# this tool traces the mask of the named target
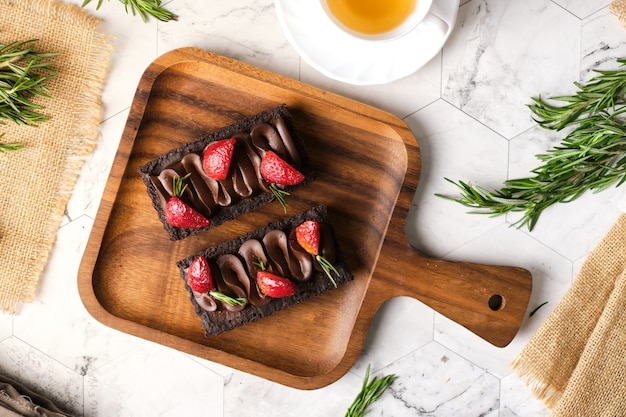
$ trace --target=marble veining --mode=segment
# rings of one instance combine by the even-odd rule
[[[71,198],[35,302],[25,305],[15,317],[0,314],[0,372],[44,392],[75,416],[165,416],[197,415],[214,417],[343,415],[358,392],[367,366],[371,365],[372,375],[398,374],[398,380],[372,409],[371,416],[541,417],[550,415],[508,366],[564,295],[590,252],[622,212],[623,190],[614,188],[548,209],[532,232],[512,227],[518,214],[493,218],[468,213],[466,208],[433,196],[437,193],[454,193],[455,189],[445,178],[495,188],[508,178],[526,176],[537,163],[535,155],[559,143],[563,136],[537,127],[526,106],[532,96],[573,93],[573,81],[590,79],[596,69],[613,69],[617,58],[626,57],[626,30],[609,11],[610,0],[462,0],[455,29],[441,52],[418,72],[387,85],[358,87],[326,78],[301,60],[280,29],[272,0],[235,0],[227,2],[173,0],[162,3],[180,16],[179,22],[141,22],[140,18],[127,15],[119,2],[105,2],[97,12],[93,1],[85,10],[101,19],[100,29],[113,37],[114,50],[103,96],[104,111],[96,151],[87,159]],[[407,239],[420,252],[444,259],[520,266],[533,272],[534,285],[528,311],[548,302],[531,317],[527,315],[514,341],[506,348],[496,348],[415,299],[399,298],[386,302],[374,319],[357,362],[343,378],[321,389],[306,391],[287,387],[108,328],[88,316],[75,286],[78,268],[141,74],[158,55],[185,45],[204,48],[372,105],[401,117],[414,134],[421,150],[421,177],[406,224]],[[83,0],[64,0],[78,6]]]
[[[570,14],[550,2],[535,0],[524,2],[498,2],[473,0],[461,6],[458,19],[458,27],[454,37],[450,39],[443,52],[443,97],[464,112],[477,119],[507,138],[511,138],[530,127],[532,123],[525,108],[530,96],[551,90],[562,84],[562,78],[576,80],[578,56],[571,53],[579,48],[580,38],[568,35],[579,26],[580,22]]]

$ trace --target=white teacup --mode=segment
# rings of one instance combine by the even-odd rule
[[[372,41],[392,40],[407,34],[421,24],[430,26],[443,36],[449,29],[448,24],[438,16],[431,12],[433,0],[320,0],[321,6],[330,20],[339,28],[346,33],[360,39]]]

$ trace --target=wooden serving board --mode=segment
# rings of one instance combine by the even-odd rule
[[[529,272],[519,268],[444,261],[425,257],[412,250],[405,236],[405,222],[420,175],[420,153],[415,138],[407,126],[397,117],[383,111],[240,62],[199,49],[183,48],[164,54],[148,67],[141,78],[78,274],[78,288],[85,307],[94,318],[110,327],[295,388],[312,389],[330,384],[347,372],[359,356],[371,320],[382,303],[396,296],[412,296],[496,346],[506,346],[516,334],[523,319],[531,292],[532,280]],[[205,337],[176,266],[177,260],[286,216],[276,201],[202,234],[180,241],[171,241],[159,221],[137,170],[141,165],[163,153],[235,121],[285,102],[305,142],[317,179],[288,198],[288,216],[320,203],[327,204],[338,239],[356,279],[344,286],[255,322],[211,338]]]

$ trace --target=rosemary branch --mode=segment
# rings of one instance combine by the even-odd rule
[[[381,378],[375,377],[369,382],[370,367],[369,363],[368,365],[361,390],[347,411],[345,417],[362,417],[369,413],[368,407],[379,399],[387,389],[397,378],[397,376],[393,374],[385,376]]]
[[[573,127],[558,146],[548,150],[545,154],[535,155],[542,164],[531,171],[532,176],[504,181],[502,188],[493,191],[461,181],[457,182],[444,178],[460,189],[460,198],[436,194],[438,196],[477,210],[471,212],[496,216],[511,212],[524,212],[522,218],[513,224],[519,227],[525,226],[532,231],[542,212],[553,204],[571,202],[588,191],[599,192],[615,184],[619,187],[626,179],[626,70],[601,71],[586,84],[575,83],[578,89],[575,95],[552,97],[552,101],[567,103],[562,105],[552,104],[540,98],[532,98],[533,102],[529,107],[537,123],[544,128],[558,131],[568,126]],[[617,60],[622,67],[626,64],[626,60]]]
[[[148,21],[149,15],[161,21],[166,22],[172,20],[177,20],[178,16],[162,7],[161,6],[161,0],[119,0],[124,6],[127,14],[130,12],[133,16],[138,14],[144,22]],[[99,0],[95,10],[99,10],[104,0]],[[81,7],[84,7],[89,4],[92,0],[84,0],[84,1]]]
[[[54,66],[54,62],[49,59],[59,55],[54,53],[38,53],[34,51],[36,39],[23,42],[16,42],[8,44],[0,44],[0,124],[4,124],[3,119],[20,124],[35,126],[38,122],[46,121],[49,117],[41,112],[43,106],[32,101],[32,97],[50,98],[49,92],[44,83],[57,75]]]
[[[587,84],[573,83],[578,89],[575,95],[554,97],[550,100],[568,103],[561,106],[549,104],[540,97],[530,99],[535,103],[528,106],[535,115],[534,120],[541,126],[545,128],[559,131],[565,127],[574,124],[579,120],[587,115],[598,113],[622,106],[626,102],[624,96],[626,92],[626,71],[621,69],[609,71],[594,71],[599,75],[593,78]],[[626,59],[618,59],[617,63],[621,66],[626,65]]]
[[[25,147],[24,143],[20,142],[13,142],[11,143],[0,143],[0,153],[6,153],[21,150],[25,148]],[[0,133],[0,138],[5,135],[2,133]]]

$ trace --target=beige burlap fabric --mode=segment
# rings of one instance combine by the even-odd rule
[[[625,26],[626,26],[626,0],[615,0],[610,4],[609,8],[610,12],[617,16],[621,23]]]
[[[553,417],[604,416],[609,417],[626,416],[626,214],[623,214],[586,260],[573,285],[512,364],[512,368],[528,385],[535,395],[551,409]]]
[[[16,314],[21,303],[32,301],[62,220],[66,205],[86,156],[92,152],[98,133],[102,107],[100,98],[112,50],[110,38],[96,30],[98,21],[78,7],[51,0],[0,0],[0,44],[37,39],[37,51],[60,53],[55,59],[58,76],[48,83],[52,99],[38,101],[51,118],[37,127],[19,126],[11,122],[0,126],[0,132],[5,132],[2,142],[24,142],[28,148],[22,151],[0,154],[0,311]]]

